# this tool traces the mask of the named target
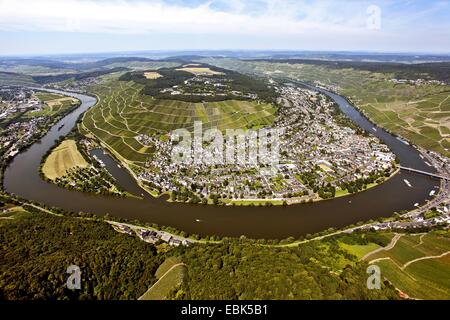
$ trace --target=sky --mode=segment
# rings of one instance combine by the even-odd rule
[[[0,55],[31,55],[153,50],[305,50],[340,51],[397,52],[450,53],[450,1],[442,0],[344,0],[138,0],[0,0]]]

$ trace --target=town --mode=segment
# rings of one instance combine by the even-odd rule
[[[29,88],[16,86],[2,86],[0,89],[0,125],[1,129],[0,138],[0,153],[3,159],[9,159],[14,157],[20,150],[34,142],[43,135],[50,126],[58,121],[66,112],[70,111],[73,107],[78,106],[78,102],[71,98],[61,98],[67,101],[65,104],[53,109],[37,95],[35,90]]]
[[[314,91],[288,85],[276,87],[280,94],[278,115],[272,127],[281,128],[284,133],[280,137],[280,162],[275,166],[275,170],[259,170],[266,169],[252,163],[213,166],[203,163],[181,164],[172,162],[171,155],[174,143],[168,140],[164,141],[156,137],[142,135],[136,136],[137,140],[147,145],[154,145],[158,156],[150,159],[145,165],[146,170],[138,172],[139,179],[161,193],[170,193],[173,201],[189,201],[195,203],[216,203],[231,204],[246,201],[265,201],[274,204],[289,204],[319,200],[364,190],[369,186],[383,182],[387,178],[396,170],[395,157],[388,147],[372,136],[363,133],[351,127],[351,122],[342,121],[336,105],[325,96]],[[244,146],[237,146],[246,151],[249,147],[247,139]]]
[[[151,244],[166,243],[171,246],[188,246],[197,241],[195,240],[189,239],[167,232],[161,231],[154,229],[145,227],[141,227],[130,224],[124,223],[120,223],[113,221],[107,221],[113,228],[115,230],[119,232],[131,235],[135,234],[142,240],[146,242]]]

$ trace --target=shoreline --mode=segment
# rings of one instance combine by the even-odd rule
[[[43,204],[48,207],[61,208],[66,211],[75,213],[80,212],[89,213],[100,217],[106,214],[117,218],[152,223],[203,236],[210,236],[231,237],[244,235],[250,238],[282,239],[291,236],[297,237],[302,235],[318,233],[332,227],[340,229],[355,222],[390,216],[401,209],[390,209],[389,203],[385,209],[379,208],[375,211],[373,205],[365,208],[355,203],[368,198],[371,202],[374,198],[361,192],[356,193],[352,205],[345,201],[340,201],[336,198],[327,200],[334,200],[341,204],[336,207],[329,201],[317,201],[314,206],[287,206],[282,209],[277,205],[271,209],[267,207],[244,208],[236,205],[236,211],[232,210],[232,206],[215,206],[214,212],[205,206],[191,206],[187,203],[183,206],[177,206],[178,203],[169,204],[163,198],[153,202],[153,197],[148,197],[143,201],[124,198],[113,198],[98,196],[52,187],[58,196],[54,199],[39,195],[34,198],[30,183],[24,191],[29,196],[23,196],[22,190],[23,186],[17,178],[25,174],[29,177],[31,168],[24,171],[21,166],[26,165],[30,158],[34,161],[32,154],[20,155],[20,159],[9,165],[6,171],[4,189],[11,195],[16,194],[23,199]],[[90,106],[83,107],[84,112],[97,103],[91,97],[85,96]],[[39,177],[39,181],[33,176],[32,182],[41,188],[46,186]],[[264,222],[261,227],[255,228],[254,220],[262,217]],[[388,181],[386,189],[392,189],[398,182],[392,183]],[[369,193],[378,196],[385,191],[383,186],[379,191]],[[410,201],[404,197],[403,206],[410,208]],[[32,152],[40,154],[42,147],[31,148]],[[333,212],[340,212],[340,215],[329,215],[331,207]],[[53,138],[47,135],[44,140],[46,144]],[[236,224],[235,215],[239,216],[240,222]],[[197,219],[208,223],[196,223]],[[403,181],[400,188],[405,188]],[[68,129],[66,124],[64,131]],[[391,178],[398,176],[394,174]]]

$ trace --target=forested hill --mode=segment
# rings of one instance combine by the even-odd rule
[[[84,300],[111,299],[136,299],[148,289],[156,280],[154,274],[157,268],[164,260],[164,254],[158,255],[155,248],[136,238],[115,232],[108,223],[83,220],[71,217],[57,217],[39,211],[32,214],[19,211],[10,219],[0,220],[0,300],[29,300],[33,299],[54,300],[80,299]],[[66,286],[67,275],[66,270],[71,265],[78,265],[81,270],[82,281],[80,290],[70,291]]]
[[[399,299],[398,294],[394,288],[386,283],[382,285],[382,290],[367,290],[367,264],[361,262],[340,247],[337,242],[323,242],[317,241],[302,244],[296,247],[271,247],[259,245],[253,241],[236,239],[219,245],[199,245],[185,250],[182,261],[188,266],[189,280],[184,285],[184,290],[187,298],[194,299],[322,299]]]
[[[33,80],[40,84],[44,84],[56,82],[64,81],[69,79],[80,80],[97,77],[108,74],[122,71],[126,71],[129,69],[122,67],[116,67],[116,68],[101,70],[85,72],[77,73],[65,73],[56,75],[34,76]]]
[[[419,63],[417,64],[393,63],[387,62],[374,62],[352,61],[339,61],[321,60],[299,59],[254,59],[244,61],[263,61],[275,63],[300,64],[305,64],[323,66],[334,69],[339,69],[352,68],[357,70],[361,70],[373,72],[388,73],[394,74],[397,78],[414,80],[418,79],[437,80],[450,83],[450,62]]]
[[[91,221],[73,217],[55,216],[39,211],[28,213],[22,209],[12,210],[0,223],[0,299],[17,299],[21,300],[40,299],[46,300],[63,299],[136,299],[156,282],[155,273],[159,266],[169,257],[174,256],[185,264],[188,270],[188,278],[179,288],[175,288],[168,298],[187,299],[398,299],[398,294],[392,286],[383,283],[382,290],[368,290],[366,286],[367,275],[366,271],[367,265],[340,248],[336,242],[312,242],[293,247],[275,247],[245,239],[225,239],[223,243],[198,244],[187,247],[171,248],[163,244],[154,246],[140,240],[135,236],[118,233],[107,223],[100,221]],[[82,289],[77,292],[66,289],[67,267],[74,264],[80,267],[82,275]]]
[[[204,69],[212,71],[209,75],[200,75],[203,81],[200,78],[198,84],[187,88],[186,81],[197,76],[190,72],[184,71],[182,67],[166,68],[162,68],[154,70],[128,72],[120,77],[120,81],[133,81],[144,86],[142,93],[160,99],[165,99],[180,100],[188,102],[215,101],[220,101],[233,99],[242,100],[248,100],[248,96],[241,96],[233,95],[232,92],[240,92],[244,94],[255,94],[261,100],[268,102],[274,102],[277,96],[276,92],[265,80],[248,76],[235,71],[229,70],[206,64],[191,64],[196,69]],[[221,89],[221,94],[207,93],[194,95],[193,93],[174,95],[163,90],[178,87],[179,89],[184,88],[188,91],[195,90],[204,92],[207,87],[205,82],[211,82],[213,89],[211,92]],[[160,77],[153,79],[148,79],[144,76],[146,72],[156,72]]]

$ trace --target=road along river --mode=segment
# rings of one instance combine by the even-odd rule
[[[78,117],[96,103],[96,99],[89,96],[67,92],[55,91],[60,93],[78,98],[82,102],[81,106],[54,125],[46,135],[28,149],[17,155],[6,169],[4,179],[4,187],[7,192],[54,207],[58,207],[75,212],[82,211],[102,215],[109,214],[113,216],[150,222],[183,230],[191,234],[229,236],[245,236],[253,238],[286,238],[290,236],[296,237],[321,231],[331,227],[341,228],[354,223],[380,217],[387,217],[402,210],[412,209],[415,203],[421,204],[432,198],[428,195],[432,189],[438,191],[439,181],[422,175],[404,172],[399,173],[381,185],[357,194],[314,203],[285,206],[261,207],[243,207],[209,206],[169,203],[162,199],[155,199],[146,195],[144,199],[107,197],[68,190],[44,181],[39,176],[38,169],[42,158],[60,136],[66,135],[74,126]],[[431,172],[436,171],[424,162],[414,148],[379,128],[372,129],[373,125],[342,97],[330,92],[320,90],[336,101],[343,112],[359,125],[385,142],[399,158],[402,165]],[[107,168],[123,188],[135,194],[141,190],[125,169],[119,167],[113,158],[96,149],[94,152],[104,160]],[[411,187],[405,183],[404,178],[410,182]]]

